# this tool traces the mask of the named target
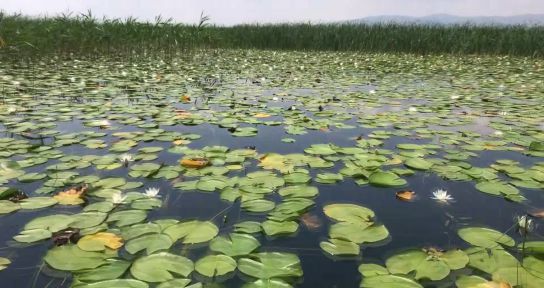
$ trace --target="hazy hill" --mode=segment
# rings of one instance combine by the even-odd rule
[[[529,14],[510,16],[490,16],[468,17],[458,16],[447,14],[434,14],[429,16],[419,17],[415,17],[396,15],[390,15],[374,16],[346,21],[349,23],[366,23],[370,24],[383,23],[422,24],[433,24],[448,25],[461,24],[484,25],[544,25],[544,14]]]

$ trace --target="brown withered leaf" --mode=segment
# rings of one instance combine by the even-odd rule
[[[404,201],[411,201],[413,200],[415,196],[415,192],[410,190],[402,190],[404,191],[400,191],[396,192],[396,195],[397,199]]]
[[[186,95],[182,95],[181,97],[181,101],[185,103],[187,103],[191,101],[191,100],[190,96]]]
[[[79,240],[80,234],[79,235],[80,230],[76,228],[66,228],[53,234],[52,239],[56,246],[60,246],[65,245],[71,242],[71,243],[75,243]]]
[[[197,169],[205,167],[209,165],[209,160],[205,158],[185,158],[181,160],[181,165],[188,168],[197,168]]]
[[[86,192],[88,188],[89,187],[85,184],[86,185],[76,186],[78,187],[73,187],[67,190],[59,192],[58,194],[53,197],[56,200],[62,205],[78,205],[84,203],[84,201],[83,197]]]
[[[301,216],[301,221],[304,226],[309,230],[317,230],[322,224],[320,219],[315,215],[313,215],[309,213],[306,213]]]
[[[535,209],[537,210],[530,211],[528,214],[533,217],[536,218],[544,218],[544,209]]]

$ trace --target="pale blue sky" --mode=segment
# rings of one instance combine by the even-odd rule
[[[210,16],[215,24],[230,24],[264,22],[290,22],[313,21],[311,22],[345,20],[380,15],[396,15],[423,16],[431,14],[444,13],[465,16],[506,16],[520,14],[544,14],[544,0],[0,0],[0,9],[9,12],[20,12],[30,15],[54,15],[65,11],[84,12],[91,9],[95,15],[100,17],[104,16],[122,18],[133,16],[143,20],[151,20],[157,15],[174,18],[178,22],[196,22],[203,9]]]

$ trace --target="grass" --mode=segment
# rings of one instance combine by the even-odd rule
[[[236,48],[290,50],[358,51],[378,53],[451,54],[513,55],[518,56],[544,57],[544,27],[508,26],[489,26],[485,27],[464,25],[448,26],[386,24],[373,25],[353,24],[318,24],[241,25],[230,27],[207,25],[208,18],[202,14],[199,25],[186,25],[157,17],[154,22],[138,22],[135,18],[119,19],[96,19],[90,12],[79,16],[64,15],[56,17],[31,18],[20,15],[0,14],[0,54],[21,57],[49,54],[64,55],[74,54],[90,56],[108,54],[112,55],[171,56],[194,49]]]

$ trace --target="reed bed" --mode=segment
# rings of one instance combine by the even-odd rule
[[[378,24],[373,25],[357,24],[288,24],[266,25],[239,25],[230,27],[207,25],[207,17],[201,17],[202,21],[197,25],[190,25],[175,23],[170,19],[156,18],[154,22],[139,22],[135,18],[119,19],[97,19],[90,13],[75,16],[68,14],[55,17],[32,18],[21,15],[11,15],[0,13],[0,56],[17,57],[27,57],[45,55],[85,55],[154,56],[165,57],[177,55],[195,49],[221,49],[226,48],[292,50],[356,51],[378,53],[449,54],[475,54],[544,57],[544,26],[481,26],[459,25],[450,26],[428,25]]]

